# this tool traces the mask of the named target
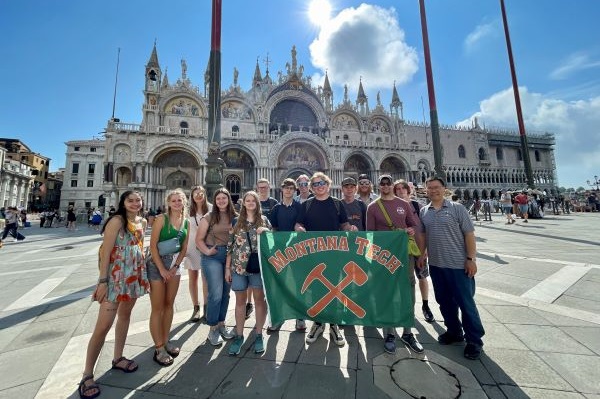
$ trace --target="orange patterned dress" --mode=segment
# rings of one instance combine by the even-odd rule
[[[112,251],[110,257],[108,279],[108,301],[113,302],[117,302],[126,301],[143,296],[149,291],[150,286],[147,274],[143,247],[144,233],[142,223],[135,224],[129,221],[128,222],[127,230],[118,234]]]

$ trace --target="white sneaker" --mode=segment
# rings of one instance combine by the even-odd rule
[[[330,330],[329,330],[331,338],[334,343],[339,346],[344,346],[346,342],[339,329],[339,326],[335,324],[331,324],[330,326]]]
[[[210,343],[211,345],[216,346],[220,346],[223,342],[220,332],[218,328],[209,331],[207,339]]]
[[[306,343],[309,344],[314,343],[321,334],[323,334],[324,330],[324,325],[320,323],[314,322],[306,338]]]
[[[225,340],[229,340],[235,337],[236,335],[233,327],[229,329],[228,329],[223,325],[222,325],[218,327],[218,331],[221,337]]]

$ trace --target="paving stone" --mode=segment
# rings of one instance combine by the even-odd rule
[[[342,347],[337,346],[336,344],[330,341],[330,337],[328,333],[329,325],[325,329],[325,334],[317,339],[314,343],[307,345],[305,350],[301,354],[298,360],[298,364],[307,364],[328,366],[335,367],[341,367],[355,370],[357,367],[357,347],[356,342],[348,344],[348,342]]]
[[[547,353],[539,353],[538,355],[546,362],[552,366],[556,371],[578,391],[584,393],[600,394],[600,358],[596,356],[591,356],[571,354]]]
[[[572,354],[583,354],[592,355],[591,351],[571,338],[557,327],[551,326],[517,325],[519,324],[506,324],[506,327],[515,335],[531,350],[537,352],[571,353]]]
[[[12,341],[11,347],[16,348],[21,348],[42,343],[54,341],[68,341],[82,317],[81,315],[74,315],[56,319],[31,323],[19,336]]]
[[[476,278],[477,286],[514,295],[520,296],[539,283],[539,280],[529,278],[510,275],[495,272],[491,272]]]
[[[30,398],[34,398],[36,395],[44,380],[40,379],[35,381],[34,381],[0,391],[0,399]]]
[[[597,354],[600,355],[600,327],[563,327],[560,329]]]
[[[569,308],[585,310],[589,312],[599,314],[600,312],[600,301],[587,299],[563,294],[562,296],[557,299],[554,303],[558,305],[564,306]]]
[[[565,295],[571,296],[592,301],[600,302],[600,297],[598,294],[598,282],[590,279],[587,274],[582,279],[568,289],[565,293]]]
[[[500,323],[485,323],[484,326],[486,333],[484,337],[485,348],[501,348],[525,350],[527,349],[526,345],[504,325]]]
[[[545,325],[550,325],[550,323],[531,309],[520,306],[513,305],[507,306],[487,305],[485,308],[497,318],[499,322],[504,323],[522,324]]]
[[[584,396],[576,392],[561,391],[535,388],[500,385],[502,391],[506,394],[507,398],[514,399],[579,399],[584,398]]]
[[[62,350],[63,346],[58,345],[54,342],[47,342],[36,345],[31,345],[21,348],[13,348],[12,351],[0,353],[0,373],[3,377],[0,380],[0,391],[31,383],[35,381],[43,381],[51,370]]]
[[[547,389],[560,390],[570,390],[571,386],[553,369],[551,368],[533,352],[529,351],[507,349],[485,348],[486,356],[482,358],[482,362],[491,375],[495,382],[499,384],[524,386]]]
[[[325,398],[332,399],[341,398],[339,399],[357,398],[355,391],[357,380],[356,370],[349,369],[342,367],[320,367],[315,365],[298,363],[295,367],[295,370],[290,379],[288,385],[282,398],[287,399]]]
[[[579,326],[594,327],[598,327],[597,324],[569,317],[554,313],[547,312],[542,310],[532,309],[535,313],[543,317],[552,325],[559,326],[559,327],[566,326]]]
[[[538,282],[543,280],[555,273],[564,266],[560,264],[534,261],[529,259],[512,259],[509,263],[495,270],[496,274],[502,274],[512,276],[525,278],[538,281]]]

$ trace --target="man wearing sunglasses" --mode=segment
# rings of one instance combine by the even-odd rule
[[[317,172],[310,178],[310,186],[314,194],[314,197],[302,203],[302,209],[295,227],[295,231],[301,232],[312,231],[357,231],[356,226],[349,225],[347,215],[344,207],[339,199],[331,197],[329,193],[330,190],[331,180],[328,176],[321,172]],[[324,333],[324,324],[318,322],[314,322],[306,338],[306,343],[310,344],[316,341],[320,335]],[[329,332],[332,340],[336,345],[341,346],[345,345],[345,340],[336,324],[330,324]]]
[[[393,181],[390,175],[384,174],[379,177],[379,181],[380,197],[368,205],[366,219],[367,231],[386,231],[403,230],[410,236],[415,237],[419,249],[424,253],[424,240],[421,231],[420,221],[414,212],[411,205],[406,201],[395,196],[393,190]],[[403,343],[410,347],[411,350],[417,353],[423,353],[424,349],[411,331],[411,327],[403,327],[403,333],[400,338]],[[388,353],[394,354],[396,351],[396,329],[391,327],[383,327],[384,343],[384,350]],[[414,295],[415,282],[414,270],[408,270],[409,276],[413,291],[412,295],[414,308]],[[390,289],[397,289],[394,286]],[[412,265],[409,261],[409,267]]]
[[[306,174],[302,174],[296,179],[296,183],[299,193],[298,195],[294,196],[294,200],[300,203],[302,203],[313,196],[309,189],[310,179]]]
[[[373,186],[371,181],[367,174],[360,174],[358,177],[358,196],[360,200],[368,206],[373,200],[377,198],[377,195],[373,191]]]

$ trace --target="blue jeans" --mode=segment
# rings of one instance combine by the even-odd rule
[[[230,293],[230,284],[224,280],[224,271],[226,259],[226,246],[217,246],[217,254],[210,256],[202,255],[201,267],[207,283],[208,293],[208,299],[206,317],[208,326],[214,326],[221,322],[225,321],[227,311],[229,303]]]
[[[467,343],[475,344],[480,347],[483,346],[482,338],[485,333],[474,299],[475,291],[475,279],[468,277],[465,273],[464,269],[453,269],[434,266],[430,265],[430,273],[433,285],[436,300],[440,307],[441,313],[444,319],[444,323],[449,333],[455,336],[460,336],[464,334]],[[461,312],[462,324],[458,314],[459,308]]]

